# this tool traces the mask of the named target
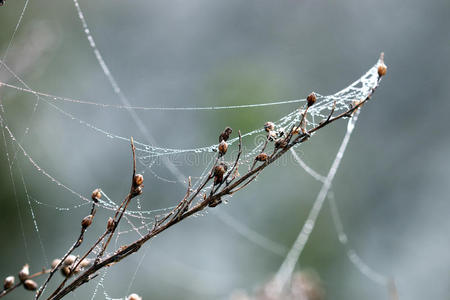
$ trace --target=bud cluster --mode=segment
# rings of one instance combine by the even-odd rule
[[[228,127],[226,127],[223,132],[219,135],[219,142],[218,151],[220,156],[222,156],[226,154],[228,147],[228,145],[227,140],[229,139],[232,132],[232,128]]]

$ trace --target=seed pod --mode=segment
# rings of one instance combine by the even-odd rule
[[[13,276],[9,276],[5,278],[4,283],[4,290],[7,290],[14,286],[15,281],[15,277]]]
[[[219,139],[219,143],[223,141],[227,141],[229,138],[232,132],[232,128],[228,127],[227,126],[221,134],[220,133]]]
[[[91,197],[94,202],[97,203],[100,198],[101,198],[102,194],[101,195],[101,190],[97,188],[98,189],[95,189],[92,193]]]
[[[55,268],[60,264],[61,260],[62,259],[54,259],[51,264],[51,268],[53,269]]]
[[[309,94],[307,98],[307,106],[310,107],[310,106],[314,105],[314,104],[316,101],[316,96],[314,92],[310,94]]]
[[[86,229],[87,228],[92,224],[93,216],[94,215],[89,215],[85,217],[84,217],[81,223],[82,228]]]
[[[214,185],[215,185],[219,184],[223,182],[223,177],[227,170],[227,165],[223,163],[221,163],[215,167],[214,170]]]
[[[387,71],[387,66],[383,63],[381,63],[378,67],[378,76],[381,77],[385,75]]]
[[[279,138],[281,139],[277,139],[275,142],[275,148],[285,148],[287,145],[287,143],[284,138]]]
[[[71,274],[71,270],[69,266],[64,266],[66,267],[61,268],[61,272],[64,277],[69,277]]]
[[[74,255],[68,255],[64,261],[64,265],[67,266],[69,266],[72,265],[77,259],[78,258]]]
[[[220,155],[224,155],[227,151],[228,147],[228,144],[224,141],[222,141],[219,145],[218,149],[220,154]]]
[[[27,264],[26,263],[20,271],[18,276],[21,281],[25,281],[28,277],[30,273],[29,272],[29,265]]]
[[[107,230],[111,232],[114,228],[115,224],[114,220],[110,217],[107,222]]]
[[[269,131],[268,136],[268,140],[270,141],[274,141],[277,137],[277,133],[274,131]]]
[[[143,300],[141,299],[143,298],[138,295],[134,293],[130,294],[127,298],[127,300]]]
[[[136,174],[134,177],[134,182],[135,186],[139,186],[142,185],[144,180],[143,175],[139,174]]]
[[[274,123],[269,121],[270,122],[266,122],[264,125],[264,128],[266,132],[268,132],[273,131],[275,127]]]
[[[221,163],[215,167],[214,170],[214,176],[217,176],[224,175],[224,174],[227,170],[228,166],[226,164],[222,163]]]
[[[24,286],[26,290],[35,291],[37,288],[38,287],[36,282],[30,279],[28,279],[24,281]]]
[[[255,160],[258,161],[266,161],[268,159],[268,155],[265,153],[260,153],[260,154],[256,156]]]

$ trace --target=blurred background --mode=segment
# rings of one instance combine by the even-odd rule
[[[79,0],[98,47],[124,93],[134,106],[202,106],[248,104],[303,98],[313,90],[325,95],[342,89],[365,73],[376,61],[380,52],[384,50],[388,72],[372,101],[364,107],[333,185],[334,194],[350,244],[370,267],[396,282],[400,299],[450,299],[450,161],[449,117],[450,101],[450,4],[449,0],[365,1],[234,1],[155,1]],[[238,293],[253,294],[273,277],[298,234],[320,188],[319,184],[292,161],[268,168],[256,182],[234,196],[227,205],[221,205],[202,217],[189,219],[154,239],[137,254],[109,269],[94,298],[121,298],[133,291],[148,299],[228,299]],[[88,197],[94,188],[100,187],[117,203],[124,197],[129,187],[130,153],[128,142],[109,138],[80,124],[41,101],[33,114],[36,97],[1,86],[0,97],[9,127],[35,162],[64,184]],[[73,207],[83,202],[41,175],[19,151],[13,170],[14,186],[11,181],[6,153],[15,154],[8,138],[0,147],[0,235],[0,276],[15,275],[24,263],[30,263],[32,272],[38,271],[69,248],[78,233],[80,220],[88,213],[88,206]],[[112,104],[121,104],[98,64],[85,36],[73,1],[30,1],[5,61],[31,88],[57,95]],[[246,132],[259,128],[268,120],[276,120],[298,107],[293,104],[258,108],[218,111],[136,111],[158,147],[191,148],[214,144],[225,125]],[[348,259],[344,248],[338,240],[327,203],[295,269],[319,278],[327,299],[388,299],[388,290],[364,277]],[[149,143],[127,111],[65,103],[51,102],[75,116],[111,133]],[[298,150],[304,160],[321,174],[327,173],[345,132],[346,122],[341,121],[322,130]],[[173,206],[183,197],[186,186],[162,180],[140,166],[138,171],[145,172],[145,192],[140,201],[144,210]],[[9,0],[0,9],[0,57],[4,54],[25,2]],[[223,220],[218,211],[223,211],[276,245],[277,251],[270,251],[257,245]],[[109,212],[100,210],[93,228],[86,237],[85,247],[103,230]],[[94,280],[66,298],[91,299],[98,280]],[[182,168],[183,176],[198,175],[199,168],[189,167],[179,158],[173,160]],[[20,85],[2,66],[0,70],[0,81]],[[31,293],[19,289],[7,297],[11,299],[31,299]],[[174,180],[173,175],[164,168],[158,167],[158,176]],[[131,233],[120,237],[119,246],[137,237]],[[26,196],[19,167],[30,198]],[[33,212],[40,233],[34,229]]]

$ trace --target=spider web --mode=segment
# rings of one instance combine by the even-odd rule
[[[143,174],[149,174],[158,180],[168,183],[186,186],[188,177],[172,161],[187,161],[186,156],[194,157],[201,163],[196,175],[192,177],[194,190],[207,175],[219,145],[213,144],[191,148],[179,148],[158,146],[151,132],[139,116],[138,111],[148,112],[157,111],[168,113],[175,111],[197,111],[242,110],[281,105],[290,105],[295,104],[299,107],[274,122],[277,130],[281,134],[299,122],[307,99],[282,100],[265,103],[222,106],[197,106],[175,107],[156,106],[152,107],[133,106],[123,92],[108,67],[92,35],[78,1],[73,0],[83,31],[96,58],[113,91],[123,104],[117,105],[99,101],[72,98],[39,91],[33,88],[8,66],[7,57],[10,48],[19,29],[28,5],[27,0],[20,15],[6,49],[0,61],[0,71],[5,71],[19,83],[0,82],[0,87],[6,88],[34,96],[30,122],[35,118],[37,109],[43,107],[76,123],[90,132],[119,143],[129,143],[129,138],[100,127],[59,106],[64,103],[76,106],[91,106],[106,110],[118,110],[126,114],[130,114],[137,128],[146,139],[135,141],[139,170]],[[43,168],[22,144],[29,134],[29,126],[21,133],[14,132],[8,125],[7,111],[0,97],[0,122],[11,183],[17,207],[26,254],[29,261],[29,251],[21,214],[18,189],[22,187],[46,265],[48,265],[48,259],[44,245],[40,236],[39,223],[33,207],[38,206],[55,209],[58,213],[84,208],[92,201],[66,183],[61,182],[51,171]],[[275,279],[279,291],[288,282],[299,257],[315,225],[315,221],[327,196],[330,198],[330,205],[339,241],[346,247],[348,257],[361,273],[374,282],[386,285],[387,279],[372,269],[357,255],[355,250],[349,247],[348,242],[331,188],[332,182],[356,121],[356,116],[349,121],[343,144],[337,154],[337,165],[333,164],[327,177],[323,176],[304,163],[292,148],[292,154],[301,167],[316,180],[322,182],[323,186],[303,227],[298,240],[289,251],[282,245],[253,230],[224,211],[211,210],[222,222],[252,243],[285,259]],[[338,113],[348,110],[353,101],[366,98],[377,83],[377,63],[362,76],[343,90],[331,95],[322,95],[317,92],[317,103],[309,108],[306,123],[307,129],[317,126],[321,120],[325,120],[332,110]],[[19,165],[19,157],[23,157],[28,163],[51,183],[71,194],[79,202],[66,206],[58,206],[36,199],[27,188],[26,177]],[[155,219],[174,208],[177,201],[165,207],[148,209],[141,206],[144,196],[138,198],[136,209],[128,210],[125,215],[125,223],[121,225],[115,239],[116,249],[123,237],[132,235],[141,236],[151,228]],[[257,128],[251,131],[243,133],[242,137],[246,145],[252,144],[245,149],[239,168],[248,168],[252,163],[254,158],[262,149],[266,136],[263,128]],[[104,196],[98,205],[104,210],[115,211],[119,205],[108,195],[108,191],[102,190]],[[92,295],[93,300],[101,287],[105,299],[124,299],[110,297],[105,289],[104,280],[107,275],[106,270],[99,279]],[[144,253],[129,286],[127,293],[131,288],[140,265],[146,257]],[[230,147],[236,146],[238,137],[229,140]],[[15,183],[14,170],[20,175],[21,181]],[[208,211],[196,214],[202,217]],[[202,190],[206,192],[211,186],[207,186]],[[163,175],[168,171],[171,176]],[[21,139],[16,138],[21,135]]]

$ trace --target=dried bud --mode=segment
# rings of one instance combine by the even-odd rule
[[[275,148],[285,148],[287,145],[287,143],[284,138],[279,138],[281,139],[277,139],[275,142]]]
[[[61,260],[59,259],[54,259],[51,264],[51,268],[54,269],[60,264]]]
[[[260,153],[260,154],[256,156],[255,160],[258,161],[266,161],[268,159],[268,155],[265,153]]]
[[[228,144],[224,141],[222,141],[219,145],[218,149],[220,154],[220,155],[224,155],[227,151],[228,147]]]
[[[130,294],[127,298],[127,300],[143,300],[141,299],[143,298],[138,295],[134,293],[132,294]]]
[[[226,164],[222,163],[221,163],[215,167],[214,170],[214,176],[219,176],[224,175],[228,168]]]
[[[18,276],[21,281],[25,281],[28,277],[30,273],[29,272],[29,265],[27,264],[26,263],[20,271]]]
[[[313,105],[314,105],[314,104],[316,101],[316,96],[314,92],[308,95],[306,101],[307,99],[307,106],[309,107]]]
[[[273,122],[267,122],[264,124],[264,128],[266,132],[269,132],[274,130],[275,126]]]
[[[111,232],[114,228],[115,224],[114,220],[110,217],[107,222],[107,230]]]
[[[82,228],[85,229],[89,227],[92,223],[93,217],[93,215],[89,215],[85,217],[84,217],[81,223]]]
[[[277,133],[274,131],[269,131],[268,136],[268,140],[270,141],[274,141],[277,137]]]
[[[135,186],[139,186],[142,185],[144,180],[143,175],[139,174],[136,174],[134,177],[134,182]]]
[[[215,167],[214,170],[214,185],[215,185],[219,184],[223,182],[223,177],[227,170],[227,165],[223,163],[221,163]]]
[[[63,276],[68,277],[71,275],[71,270],[69,266],[64,266],[66,267],[61,268],[61,272]]]
[[[227,126],[221,134],[220,133],[219,139],[219,143],[223,141],[227,141],[229,138],[232,132],[232,128],[228,127]]]
[[[36,282],[30,279],[28,279],[24,281],[24,286],[26,290],[35,291],[37,288],[38,287]]]
[[[90,259],[86,258],[82,260],[79,265],[82,269],[83,268],[90,266],[92,263],[92,261]]]
[[[68,255],[64,261],[64,265],[67,266],[69,266],[72,265],[77,259],[78,258],[74,255]]]
[[[381,77],[385,75],[387,71],[387,66],[383,63],[381,63],[378,67],[378,76]]]
[[[292,130],[292,134],[295,135],[295,134],[299,134],[301,129],[300,130],[300,126],[296,127],[295,126]]]
[[[100,198],[101,198],[102,194],[101,195],[101,190],[97,188],[98,189],[95,189],[92,193],[91,197],[94,202],[97,203]]]
[[[14,286],[15,281],[15,277],[13,276],[8,276],[4,281],[4,290],[7,290]]]

